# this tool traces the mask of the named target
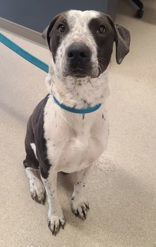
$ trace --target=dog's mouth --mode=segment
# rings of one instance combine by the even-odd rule
[[[100,70],[93,70],[92,66],[93,67],[90,63],[89,65],[81,67],[82,66],[77,67],[67,66],[64,71],[63,74],[64,77],[68,77],[68,76],[76,78],[84,78],[86,77],[95,78],[99,77],[100,73]]]
[[[84,70],[84,68],[72,68],[74,69],[70,69],[67,74],[67,76],[69,76],[79,78],[83,78],[91,75],[91,74],[88,70]]]

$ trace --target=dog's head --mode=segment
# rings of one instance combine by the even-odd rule
[[[113,48],[114,41],[116,45],[116,60],[119,65],[129,51],[130,39],[130,35],[128,30],[121,26],[115,24],[109,16],[103,13],[95,11],[85,11],[69,10],[71,11],[64,12],[58,15],[54,18],[46,29],[43,33],[43,37],[46,38],[49,48],[52,54],[55,70],[57,74],[61,78],[69,76],[79,78],[90,76],[89,77],[93,78],[97,77],[106,70],[109,64]]]

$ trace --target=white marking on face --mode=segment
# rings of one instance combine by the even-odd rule
[[[78,78],[70,76],[64,77],[63,72],[66,68],[66,57],[65,55],[66,51],[75,39],[85,42],[89,46],[92,53],[92,64],[94,64],[94,72],[99,74],[97,52],[97,45],[91,32],[88,25],[91,19],[100,17],[100,13],[95,11],[77,11],[73,10],[66,13],[66,17],[68,24],[69,28],[69,32],[66,34],[57,50],[55,60],[56,64],[51,58],[50,70],[46,80],[46,85],[48,85],[48,92],[53,93],[60,102],[72,107],[81,108],[85,107],[92,106],[99,103],[103,103],[108,93],[107,76],[107,72],[105,71],[96,78],[92,78],[89,76],[82,78]]]
[[[97,54],[97,46],[93,36],[90,31],[88,25],[90,21],[92,18],[96,18],[99,16],[99,12],[93,11],[80,11],[72,10],[68,12],[67,13],[67,21],[69,28],[69,32],[64,38],[61,42],[61,44],[58,48],[57,52],[56,57],[55,67],[58,78],[63,79],[64,75],[65,74],[67,69],[66,52],[68,48],[72,43],[77,42],[82,42],[86,45],[88,46],[91,51],[92,75],[93,77],[97,77],[99,72]]]
[[[36,158],[37,159],[36,147],[35,143],[30,143],[30,145],[33,151]]]

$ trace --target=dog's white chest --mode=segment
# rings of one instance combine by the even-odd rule
[[[49,99],[45,108],[44,123],[44,129],[45,137],[47,145],[47,154],[51,164],[52,164],[57,172],[62,171],[70,173],[83,169],[92,164],[100,155],[103,151],[104,147],[106,143],[108,132],[107,123],[102,111],[100,110],[96,113],[85,115],[84,120],[82,115],[78,114],[73,114],[66,112],[62,111],[51,99]],[[95,121],[90,121],[90,118],[95,118]]]

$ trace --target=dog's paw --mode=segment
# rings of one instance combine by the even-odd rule
[[[60,216],[62,217],[56,215],[52,215],[52,216],[48,218],[48,226],[53,235],[55,235],[59,232],[60,228],[63,228],[64,229],[65,224],[65,220],[63,216]]]
[[[30,192],[32,199],[39,203],[43,204],[45,203],[46,195],[44,186],[40,180],[39,179],[35,179],[35,180],[30,182]]]
[[[73,214],[83,220],[84,220],[86,219],[89,208],[89,203],[86,201],[85,200],[80,202],[76,202],[75,200],[72,200],[71,206]]]

